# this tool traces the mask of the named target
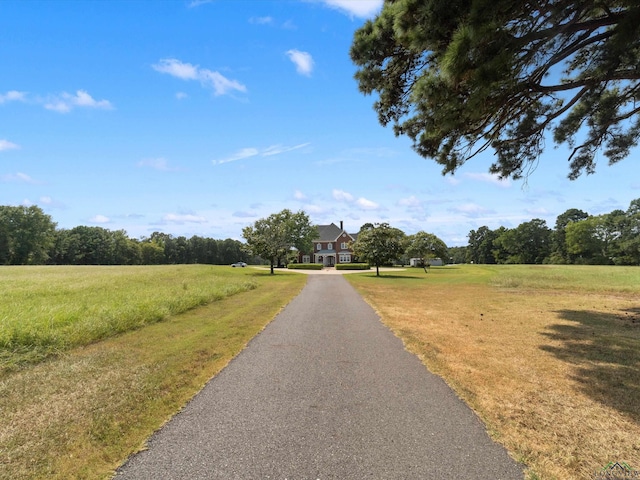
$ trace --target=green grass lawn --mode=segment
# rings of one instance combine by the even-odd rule
[[[193,265],[188,266],[134,267],[25,267],[1,269],[4,371],[0,371],[0,480],[33,479],[107,478],[130,454],[143,447],[145,440],[174,414],[240,351],[303,287],[307,276],[285,272],[274,275],[251,268],[241,269]],[[8,324],[14,333],[6,336],[4,329]],[[30,346],[38,353],[29,357]]]
[[[18,366],[27,362],[36,362],[51,355],[159,321],[188,310],[257,287],[257,281],[250,275],[242,274],[226,267],[198,265],[179,265],[175,266],[111,267],[57,267],[0,267],[0,371]]]

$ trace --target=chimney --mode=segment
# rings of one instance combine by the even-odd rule
[[[340,228],[342,232],[344,230],[343,226],[343,222],[341,219],[340,224]]]

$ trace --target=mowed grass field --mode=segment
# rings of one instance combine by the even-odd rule
[[[572,266],[494,266],[464,265],[432,268],[428,275],[420,269],[397,270],[377,278],[371,273],[346,276],[408,348],[419,356],[430,370],[442,376],[477,413],[495,439],[506,446],[513,456],[530,467],[527,473],[529,479],[591,479],[610,462],[623,462],[640,471],[640,267]]]
[[[171,316],[231,295],[256,288],[258,283],[250,277],[233,275],[233,270],[207,266],[94,267],[1,267],[0,272],[0,371],[28,362],[37,361],[64,351],[165,319]]]
[[[194,265],[150,267],[0,267],[0,479],[69,478],[107,478],[129,454],[142,447],[149,435],[171,417],[299,292],[306,280],[306,275],[280,272],[273,277],[265,271]],[[442,376],[480,416],[493,436],[507,447],[514,457],[530,466],[529,479],[588,479],[613,460],[640,467],[640,268],[553,266],[463,266],[432,268],[428,275],[420,269],[397,270],[376,278],[374,273],[346,275],[384,320],[433,371]]]
[[[133,452],[143,447],[145,440],[174,414],[240,351],[303,287],[307,276],[281,272],[276,275],[254,269],[193,265],[145,267],[0,267],[0,479],[32,479],[109,478],[115,468]]]

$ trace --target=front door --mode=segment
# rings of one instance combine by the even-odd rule
[[[335,264],[335,257],[333,256],[328,256],[327,259],[327,264],[329,267],[333,267]]]

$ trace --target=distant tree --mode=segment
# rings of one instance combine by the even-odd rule
[[[142,263],[142,255],[140,245],[138,241],[129,238],[125,230],[110,231],[112,243],[113,241],[113,264],[120,265],[137,265]]]
[[[211,263],[209,250],[210,246],[206,239],[198,236],[192,236],[188,241],[188,263],[193,264],[204,264]],[[217,245],[215,250],[217,253]]]
[[[286,208],[280,212],[273,214],[266,218],[257,220],[253,226],[244,227],[242,234],[247,243],[247,249],[254,255],[260,256],[270,261],[270,272],[274,275],[274,266],[282,259],[287,258],[293,248],[303,251],[307,251],[311,248],[313,239],[317,237],[317,227],[312,225],[309,218],[305,212],[301,211],[294,213]]]
[[[451,260],[452,263],[457,264],[463,264],[467,262],[467,247],[463,246],[459,246],[455,247],[451,247],[448,249]]]
[[[589,215],[585,212],[578,209],[572,208],[567,210],[562,214],[557,217],[552,237],[552,254],[555,261],[552,263],[573,263],[573,259],[567,250],[566,241],[566,226],[570,223],[585,220]]]
[[[426,273],[429,266],[429,260],[437,258],[442,259],[443,263],[447,263],[449,259],[448,249],[445,243],[439,238],[436,235],[422,231],[408,237],[406,250],[408,255],[413,258],[419,258]]]
[[[584,172],[588,174],[595,172],[595,156],[600,150],[611,165],[628,156],[640,133],[638,90],[640,86],[640,4],[635,0],[544,0],[536,2],[521,0],[466,1],[459,0],[387,0],[378,16],[356,31],[350,54],[358,69],[355,75],[362,93],[380,95],[374,106],[382,125],[393,124],[395,135],[406,135],[413,140],[413,147],[420,156],[434,159],[443,166],[443,174],[452,172],[477,154],[491,147],[497,158],[490,171],[502,177],[518,178],[527,175],[538,160],[544,148],[545,132],[553,128],[555,143],[569,145],[569,178],[574,179]]]
[[[78,226],[69,230],[67,234],[66,245],[66,251],[63,257],[65,264],[78,265],[107,265],[114,264],[114,243],[111,235],[109,231],[101,227],[93,226]]]
[[[495,264],[501,264],[508,263],[509,258],[511,254],[509,250],[506,248],[505,243],[501,241],[502,236],[506,234],[511,230],[501,225],[498,229],[491,231],[491,254]]]
[[[228,265],[238,261],[247,261],[247,254],[244,249],[242,243],[236,240],[228,238],[219,242],[218,253],[219,251],[219,263]]]
[[[9,263],[10,255],[10,250],[9,252],[10,244],[10,234],[7,222],[3,221],[0,216],[0,265],[4,265]]]
[[[631,265],[640,265],[640,199],[636,199],[631,202],[626,214],[625,222],[619,244],[620,255],[619,259],[616,263]]]
[[[164,258],[165,258],[164,249],[165,247],[154,241],[144,241],[140,243],[140,247],[142,260],[142,264],[147,265],[160,265],[165,263]]]
[[[582,221],[569,223],[566,227],[566,246],[568,253],[577,256],[576,263],[603,263],[604,257],[602,253],[604,249],[604,245],[602,241],[596,234],[598,219],[594,217],[590,217]]]
[[[362,232],[366,230],[370,230],[374,228],[375,228],[373,223],[367,222],[361,226],[359,232]]]
[[[49,215],[45,214],[42,209],[36,206],[0,206],[0,263],[16,265],[37,264],[43,264],[47,262],[50,250],[54,243],[56,225]]]
[[[168,264],[188,264],[188,247],[187,238],[183,236],[175,237],[171,236],[165,240],[165,258]]]
[[[494,244],[495,239],[499,236],[500,231],[492,231],[488,226],[480,226],[477,231],[475,230],[471,230],[468,235],[469,241],[467,251],[467,260],[472,263],[481,264],[495,264],[496,260],[494,254],[496,247]]]
[[[545,221],[541,219],[534,219],[528,222],[524,222],[514,229],[511,229],[501,235],[498,241],[509,254],[507,263],[536,264],[542,264],[550,253],[551,247],[551,231],[547,226]]]
[[[365,229],[361,229],[356,240],[352,245],[353,253],[360,261],[364,261],[376,266],[376,275],[379,276],[379,267],[392,262],[403,254],[405,249],[405,235],[401,230],[392,227],[386,223],[377,223]]]
[[[48,263],[55,265],[60,265],[65,264],[66,258],[66,253],[68,246],[68,230],[64,229],[56,229],[53,236],[53,241],[50,247],[49,254],[48,253],[49,258]]]
[[[205,248],[205,256],[200,263],[213,264],[219,264],[218,257],[218,243],[215,239],[209,238],[204,238]]]

